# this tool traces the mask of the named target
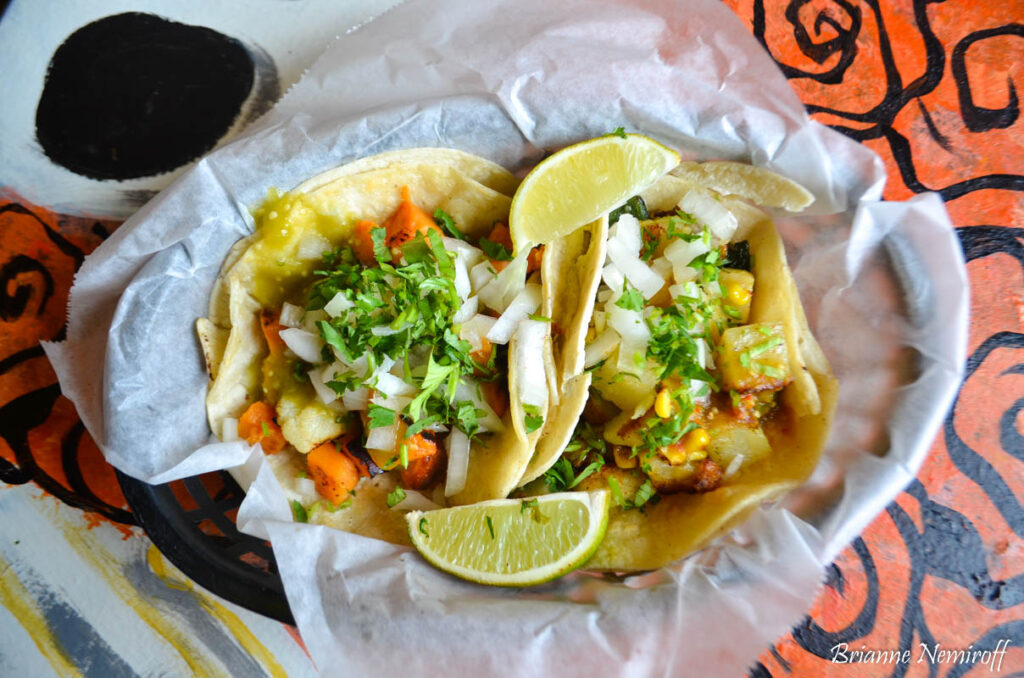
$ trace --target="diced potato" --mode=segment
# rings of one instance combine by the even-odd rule
[[[723,417],[714,423],[709,432],[711,439],[707,448],[708,456],[726,470],[732,470],[734,474],[738,469],[751,464],[765,457],[771,453],[769,441],[759,426],[751,427]],[[737,468],[732,467],[735,458],[742,454],[742,458]]]
[[[304,403],[297,397],[286,393],[277,404],[278,420],[285,438],[290,443],[300,452],[305,454],[321,443],[339,436],[345,431],[344,424],[337,421],[337,413],[315,398]]]
[[[781,323],[760,323],[726,329],[721,336],[718,362],[725,388],[741,392],[755,392],[777,390],[786,386],[791,380],[786,343]]]
[[[669,493],[692,490],[696,481],[696,475],[700,465],[700,461],[688,461],[682,464],[673,465],[658,453],[645,460],[650,470],[648,474],[655,489],[663,493]]]
[[[643,442],[640,432],[643,427],[643,418],[636,420],[632,417],[633,411],[622,411],[605,424],[603,436],[606,441],[614,445],[622,445],[628,447],[639,447]]]
[[[626,373],[620,373],[617,367],[617,349],[594,374],[593,387],[607,400],[613,403],[621,410],[632,413],[642,406],[645,411],[653,403],[660,370],[656,363],[649,361],[644,371],[639,377]]]
[[[723,268],[719,274],[719,280],[722,290],[722,303],[739,313],[737,318],[733,315],[728,316],[730,320],[742,323],[747,323],[749,318],[751,302],[754,289],[754,276],[749,272],[741,269]]]

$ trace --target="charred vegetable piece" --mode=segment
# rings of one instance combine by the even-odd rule
[[[727,246],[727,251],[723,266],[730,268],[747,271],[751,271],[751,258],[748,241],[730,242]]]
[[[319,494],[335,505],[343,503],[355,488],[361,475],[370,475],[365,467],[361,468],[359,463],[345,451],[338,449],[334,442],[325,442],[312,450],[307,456],[307,467],[309,475],[313,479]]]
[[[413,239],[416,234],[421,233],[425,234],[429,231],[434,231],[439,235],[444,235],[443,231],[437,226],[432,216],[417,206],[411,201],[408,187],[404,185],[401,190],[402,200],[399,206],[382,225],[386,231],[385,244],[392,254],[394,264],[403,256],[401,246]]]
[[[251,444],[260,443],[265,453],[273,454],[281,451],[285,445],[285,439],[279,426],[275,421],[275,413],[272,406],[264,402],[254,402],[240,418],[238,424],[238,435]]]
[[[408,462],[407,467],[401,470],[400,477],[402,485],[409,489],[418,490],[428,487],[435,479],[444,462],[444,457],[439,446],[433,437],[421,433],[413,436],[405,441],[407,448]]]
[[[780,323],[760,323],[726,329],[721,336],[719,364],[725,388],[741,392],[754,392],[778,390],[786,386],[791,380],[784,332]]]
[[[641,196],[637,195],[630,198],[627,202],[611,211],[609,214],[609,225],[614,225],[622,214],[629,214],[642,221],[650,218],[649,212],[645,203]]]

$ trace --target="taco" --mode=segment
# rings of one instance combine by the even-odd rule
[[[541,356],[552,356],[551,324],[542,317],[542,249],[513,254],[506,221],[516,178],[500,167],[476,156],[452,150],[420,149],[381,154],[323,173],[282,196],[274,193],[254,213],[256,229],[230,251],[211,296],[209,317],[198,321],[197,328],[212,379],[206,400],[210,428],[224,440],[242,439],[260,444],[292,504],[296,518],[399,543],[408,543],[402,509],[422,509],[506,497],[522,477],[548,417],[550,384]]]
[[[560,402],[560,409],[582,412],[562,449],[535,456],[520,482],[524,496],[549,491],[609,489],[615,499],[605,539],[587,568],[629,570],[658,568],[699,548],[740,520],[748,511],[806,480],[824,447],[838,389],[826,359],[809,330],[779,235],[768,215],[752,203],[798,211],[811,202],[811,194],[795,183],[761,169],[730,162],[684,163],[611,214],[599,266],[601,280],[595,296],[580,286],[571,262],[548,274],[553,306],[577,304],[577,318],[587,317],[582,343],[566,345],[564,383],[588,384]],[[551,419],[545,427],[562,437],[566,423]]]

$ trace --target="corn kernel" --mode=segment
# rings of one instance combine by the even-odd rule
[[[685,464],[687,461],[687,454],[679,444],[672,445],[663,447],[659,449],[660,454],[666,458],[671,465],[675,466]]]
[[[697,462],[702,461],[707,458],[707,452],[704,450],[697,450],[699,451],[690,452],[687,456],[688,461],[693,462]]]
[[[655,411],[658,416],[662,418],[668,418],[672,416],[673,412],[673,404],[671,395],[668,389],[662,389],[657,395],[655,403]]]
[[[707,431],[703,428],[697,428],[689,433],[684,437],[682,442],[684,448],[687,453],[694,453],[704,449],[710,443],[710,437]]]
[[[746,305],[751,301],[752,292],[742,285],[733,283],[727,285],[726,296],[730,304],[735,307],[742,307]]]

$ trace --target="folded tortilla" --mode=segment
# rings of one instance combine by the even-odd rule
[[[252,402],[262,399],[261,368],[268,351],[261,329],[260,314],[263,309],[279,310],[282,304],[307,288],[321,259],[303,259],[299,252],[304,241],[324,242],[327,249],[346,243],[356,222],[365,219],[381,224],[399,206],[401,189],[407,186],[412,202],[429,213],[442,208],[471,240],[486,236],[496,221],[507,221],[510,201],[518,180],[500,166],[471,154],[445,149],[414,149],[387,153],[362,159],[311,178],[289,193],[267,203],[273,211],[262,214],[258,230],[231,248],[211,295],[209,317],[197,320],[197,329],[212,380],[207,395],[207,413],[212,431],[221,436],[225,420],[237,419]],[[445,501],[442,482],[431,498],[442,503],[460,504],[504,497],[519,483],[541,432],[526,435],[522,425],[524,411],[513,369],[509,371],[510,410],[503,417],[504,431],[481,435],[471,447],[465,490]],[[361,479],[350,505],[337,511],[317,511],[310,520],[345,530],[398,543],[408,543],[403,512],[388,509],[385,496],[395,487],[394,473]],[[290,498],[297,497],[295,486],[305,466],[305,456],[290,445],[268,459]],[[509,344],[509,365],[514,365],[520,350],[514,335]],[[299,426],[306,420],[301,413],[295,418]],[[325,407],[313,398],[311,407]]]

